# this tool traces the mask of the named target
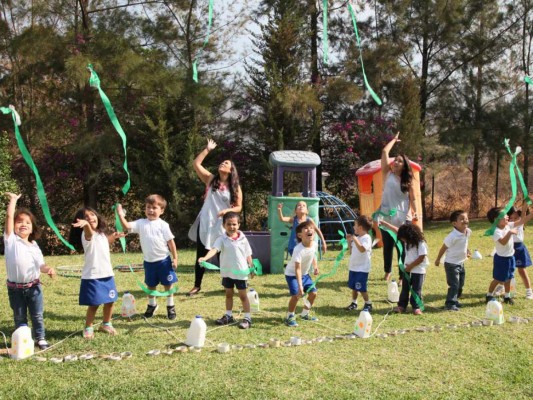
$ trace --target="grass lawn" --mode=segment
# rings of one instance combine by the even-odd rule
[[[94,341],[85,341],[81,336],[86,308],[78,305],[79,278],[59,277],[52,281],[43,275],[45,298],[45,323],[49,342],[56,345],[42,355],[47,358],[92,352],[100,355],[128,351],[134,353],[131,358],[120,361],[91,360],[57,364],[33,360],[13,361],[4,356],[0,358],[1,377],[0,398],[95,399],[197,398],[316,399],[392,398],[397,399],[531,399],[533,392],[531,374],[533,363],[533,323],[483,327],[460,327],[451,330],[447,325],[461,325],[483,318],[485,313],[484,297],[492,275],[492,239],[481,236],[489,224],[484,221],[473,221],[470,248],[479,250],[485,258],[468,262],[462,312],[444,312],[443,307],[447,289],[443,267],[433,267],[434,259],[451,225],[445,222],[428,224],[425,228],[431,263],[423,289],[426,312],[422,316],[391,314],[391,304],[386,302],[387,286],[381,279],[383,275],[381,249],[374,250],[368,291],[374,304],[373,321],[374,336],[368,339],[337,340],[294,347],[245,349],[222,354],[216,352],[216,345],[222,342],[241,345],[267,343],[274,337],[287,342],[292,335],[307,339],[330,337],[351,332],[359,312],[344,311],[350,300],[350,292],[347,286],[347,257],[336,275],[318,283],[318,297],[313,313],[319,318],[318,322],[301,321],[297,328],[288,328],[282,322],[287,307],[288,293],[283,275],[267,275],[254,278],[249,285],[259,291],[261,311],[253,315],[253,327],[245,332],[236,326],[216,327],[214,320],[224,314],[224,296],[218,273],[210,272],[205,275],[202,291],[197,297],[187,298],[184,294],[192,287],[194,251],[180,250],[179,289],[176,299],[178,318],[172,322],[166,319],[165,299],[159,299],[159,311],[149,323],[139,316],[128,322],[120,317],[120,301],[116,303],[114,325],[120,334],[113,338],[97,332]],[[199,353],[177,353],[152,357],[145,354],[150,350],[174,348],[184,340],[191,319],[198,314],[204,316],[208,327],[206,347]],[[116,282],[120,292],[128,290],[134,294],[139,312],[144,312],[147,300],[135,282],[143,274],[116,272]],[[503,306],[506,320],[511,316],[533,317],[533,301],[525,299],[523,283],[518,278],[515,306]],[[14,328],[6,291],[3,285],[0,328],[9,338]],[[51,266],[81,265],[84,257],[80,256],[45,257],[46,262]],[[143,261],[140,254],[112,254],[115,265]],[[405,334],[381,338],[377,335],[401,329],[411,330]],[[332,260],[322,260],[319,264],[323,273],[333,267]],[[442,326],[441,332],[419,332],[415,328]],[[526,245],[533,250],[533,240],[527,229]],[[236,296],[234,309],[239,310],[240,302]],[[1,268],[0,279],[5,280],[5,268]],[[325,255],[332,259],[337,253],[332,251]],[[533,267],[528,272],[533,279]]]

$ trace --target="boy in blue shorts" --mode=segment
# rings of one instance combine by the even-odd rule
[[[163,221],[160,217],[163,213],[167,205],[166,201],[161,195],[153,194],[147,197],[145,201],[145,212],[146,218],[128,222],[125,217],[125,213],[120,204],[116,207],[121,222],[125,230],[130,232],[139,234],[140,242],[144,260],[145,283],[149,290],[156,290],[159,283],[164,286],[165,291],[171,290],[173,284],[179,281],[175,272],[177,265],[177,251],[173,235],[167,222]],[[176,319],[176,314],[173,293],[167,297],[167,315],[168,319],[172,320]],[[149,296],[148,306],[144,315],[147,318],[151,318],[158,307],[155,296]]]
[[[315,227],[312,221],[308,220],[301,223],[296,227],[296,234],[298,243],[294,249],[291,259],[286,268],[285,275],[291,297],[289,301],[287,317],[284,322],[287,326],[294,327],[298,326],[295,317],[295,312],[297,304],[299,300],[313,284],[313,282],[309,274],[311,266],[313,266],[314,275],[318,275],[319,271],[316,258],[317,244],[314,240],[315,231]],[[309,315],[310,310],[317,296],[317,290],[314,286],[308,293],[308,302],[302,311],[301,319],[315,321],[318,319]]]
[[[354,228],[355,235],[346,235],[350,253],[348,286],[352,291],[352,303],[345,309],[349,311],[357,309],[357,301],[358,295],[360,292],[365,302],[363,310],[372,312],[372,303],[369,298],[367,287],[368,278],[371,267],[372,239],[368,233],[372,227],[373,220],[367,216],[360,215],[356,221]]]

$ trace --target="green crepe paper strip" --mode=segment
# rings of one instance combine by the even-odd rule
[[[62,242],[64,244],[71,250],[75,251],[75,248],[62,236],[54,222],[51,215],[44,187],[37,168],[27,148],[19,131],[18,126],[20,123],[20,118],[13,108],[0,107],[0,111],[4,114],[8,114],[11,113],[13,118],[15,134],[18,146],[25,161],[32,171],[35,177],[37,189],[37,195],[40,201],[43,213],[44,216],[49,226]]]
[[[358,32],[356,17],[355,13],[352,6],[350,2],[348,2],[348,7],[352,20],[356,37],[358,47],[359,47],[360,56],[360,60],[363,74],[364,82],[367,89],[376,103],[380,106],[383,104],[381,100],[371,87],[367,79],[364,67],[363,58],[362,56],[363,52],[360,38]]]
[[[114,210],[115,220],[115,224],[117,232],[122,233],[124,232],[119,216],[117,209],[118,203],[116,203],[116,204],[112,206],[113,212]],[[123,253],[126,253],[126,242],[125,237],[124,237],[119,238],[119,239]]]
[[[425,309],[424,303],[418,295],[413,289],[411,285],[411,281],[410,276],[408,272],[406,272],[404,263],[402,260],[404,250],[402,242],[398,239],[396,233],[382,225],[380,225],[379,228],[384,231],[390,234],[394,241],[399,253],[399,266],[408,285],[409,285],[409,289],[414,299],[420,310],[424,311]],[[406,284],[405,282],[402,284]]]
[[[109,99],[100,86],[100,80],[97,74],[93,69],[92,64],[88,64],[88,68],[91,74],[89,80],[90,86],[98,89],[99,93],[108,115],[115,129],[121,138],[122,139],[124,154],[124,159],[123,168],[127,175],[127,181],[123,186],[121,190],[124,195],[129,191],[130,187],[130,174],[128,170],[127,163],[127,139],[125,134],[117,118]]]
[[[328,63],[329,54],[328,31],[328,0],[323,0],[323,36],[322,40],[323,48],[323,61],[326,66]]]
[[[214,0],[209,0],[208,21],[207,33],[202,46],[198,52],[193,62],[192,69],[193,67],[193,78],[194,82],[198,83],[198,79],[197,62],[198,59],[202,53],[205,47],[208,43],[212,24],[213,10]]]
[[[527,204],[530,205],[532,204],[532,201],[529,196],[527,187],[523,178],[522,173],[516,161],[515,160],[515,164],[516,174],[519,180],[520,185],[522,190],[523,197]],[[509,140],[505,138],[504,143],[504,144],[508,152],[511,156],[512,158],[513,154],[510,149]],[[517,147],[518,148],[514,151],[516,152],[516,157],[521,152],[521,148]]]
[[[211,270],[219,270],[230,271],[232,274],[237,275],[248,275],[252,273],[256,275],[262,275],[262,266],[258,259],[252,259],[253,267],[250,268],[246,270],[242,270],[230,269],[224,268],[222,269],[215,265],[207,262],[205,261],[201,262],[200,265],[205,268]],[[257,273],[257,263],[260,267],[261,273]]]
[[[315,288],[317,283],[326,278],[332,276],[336,273],[339,266],[345,254],[348,249],[348,244],[343,232],[339,230],[338,232],[342,238],[339,243],[342,245],[342,249],[336,258],[333,269],[328,273],[319,275],[310,287],[306,290],[305,294],[309,293],[313,288]]]
[[[397,213],[397,209],[393,208],[388,212],[390,213],[384,213],[383,211],[379,210],[378,210],[372,214],[371,218],[375,220],[379,215],[386,217],[392,217],[396,215]]]
[[[524,78],[524,82],[530,85],[533,85],[533,81],[532,78],[526,75]]]

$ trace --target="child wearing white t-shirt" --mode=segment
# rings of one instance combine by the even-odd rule
[[[354,225],[354,229],[355,235],[347,235],[347,239],[350,253],[348,286],[352,291],[352,303],[345,309],[349,311],[357,309],[357,301],[358,295],[360,292],[365,302],[363,310],[370,312],[372,311],[372,303],[369,298],[367,287],[368,279],[371,267],[372,239],[368,232],[372,229],[372,220],[369,216],[360,215],[357,219]]]
[[[458,311],[461,306],[458,300],[461,296],[465,280],[465,269],[464,264],[469,254],[468,247],[468,240],[472,232],[468,227],[469,222],[467,213],[462,210],[456,210],[450,214],[450,221],[455,229],[445,238],[434,264],[439,267],[442,256],[446,253],[444,265],[448,287],[448,290],[445,305],[446,309],[450,311]]]

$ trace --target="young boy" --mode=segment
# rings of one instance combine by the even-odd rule
[[[509,222],[508,214],[500,217],[501,207],[494,207],[488,211],[487,216],[488,220],[492,223],[499,218],[495,231],[492,237],[495,243],[496,251],[494,255],[493,268],[493,279],[489,287],[486,297],[486,303],[494,298],[493,293],[498,284],[503,284],[505,289],[504,302],[511,305],[514,304],[514,300],[510,297],[510,284],[511,280],[514,276],[515,264],[513,235],[517,234],[517,227],[526,223],[533,217],[533,213],[523,217],[513,222]]]
[[[314,240],[315,228],[312,221],[305,221],[296,226],[296,235],[298,244],[294,249],[291,259],[286,268],[285,275],[291,297],[289,301],[287,317],[284,322],[287,326],[292,327],[298,326],[295,317],[295,311],[298,301],[314,283],[308,273],[313,265],[314,275],[319,274],[316,257],[317,245]],[[305,320],[317,321],[317,317],[310,317],[309,312],[317,296],[317,290],[314,286],[308,294],[308,302],[302,311],[301,318]]]
[[[238,295],[242,303],[244,314],[244,319],[239,324],[239,329],[247,329],[251,327],[252,323],[250,311],[250,303],[247,296],[247,290],[248,271],[252,266],[252,251],[248,241],[243,233],[239,230],[240,222],[239,214],[235,212],[229,212],[223,215],[223,226],[225,233],[216,239],[213,246],[205,256],[198,259],[199,263],[204,262],[220,252],[220,269],[222,280],[222,284],[225,289],[225,298],[226,312],[221,319],[216,320],[216,325],[227,325],[235,322],[234,318],[232,314],[234,291],[234,286],[238,291]]]
[[[145,283],[149,290],[156,290],[158,284],[163,284],[165,291],[171,290],[173,283],[179,281],[175,272],[177,265],[178,259],[176,246],[174,240],[174,236],[171,231],[168,223],[160,219],[167,205],[166,201],[161,195],[153,194],[147,197],[145,201],[145,212],[146,218],[128,222],[125,217],[125,213],[120,204],[116,207],[121,222],[125,230],[130,232],[139,234],[140,242],[144,260]],[[145,318],[151,318],[158,307],[155,296],[149,296],[148,306],[144,314]],[[176,319],[176,314],[173,295],[171,293],[167,298],[167,315],[168,319],[172,320]]]
[[[461,296],[465,280],[465,272],[464,263],[469,255],[468,246],[468,240],[472,232],[468,227],[469,222],[467,213],[462,210],[456,210],[450,214],[450,221],[454,229],[445,239],[435,261],[435,265],[439,267],[442,256],[446,253],[444,266],[446,274],[448,289],[445,305],[446,309],[450,311],[458,311],[461,306],[458,300]]]
[[[347,235],[347,239],[350,253],[348,286],[352,291],[352,303],[345,309],[349,311],[357,309],[357,297],[360,292],[365,302],[363,310],[372,312],[372,305],[367,290],[367,286],[368,278],[371,267],[372,239],[368,233],[372,227],[372,219],[361,214],[356,221],[354,228],[355,235]]]

